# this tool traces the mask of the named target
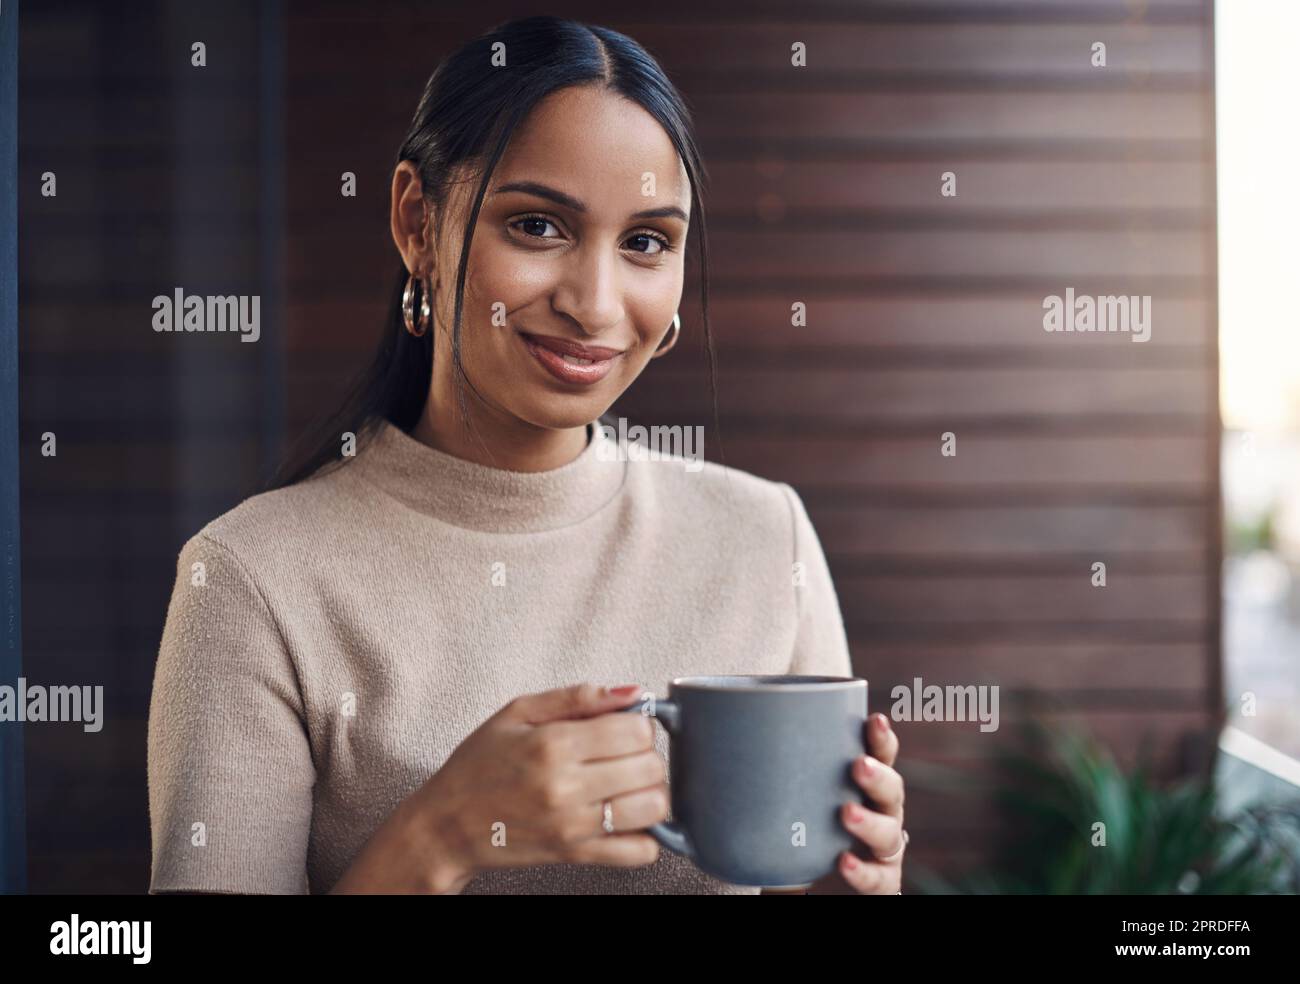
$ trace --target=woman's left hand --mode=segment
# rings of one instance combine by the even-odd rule
[[[853,777],[875,807],[863,807],[856,803],[845,803],[841,808],[841,819],[847,829],[869,849],[871,857],[865,860],[851,851],[841,852],[835,869],[852,891],[861,894],[901,894],[902,861],[907,839],[903,827],[904,781],[893,767],[899,748],[898,739],[885,714],[878,713],[869,717],[864,726],[868,755],[857,757],[852,766]]]

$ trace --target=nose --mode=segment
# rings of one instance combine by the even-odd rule
[[[572,254],[554,294],[553,306],[555,310],[572,318],[583,332],[590,336],[598,336],[616,327],[625,317],[622,293],[620,258],[608,250],[585,242]]]

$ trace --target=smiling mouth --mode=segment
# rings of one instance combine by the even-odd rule
[[[607,361],[622,354],[620,350],[599,346],[587,346],[580,343],[554,336],[538,335],[523,331],[519,331],[527,340],[540,347],[553,351],[562,356],[574,359],[587,364]]]
[[[622,355],[623,351],[601,346],[584,346],[579,343],[553,336],[541,336],[521,331],[517,333],[536,362],[553,377],[565,383],[586,385],[597,382],[608,374],[617,358]]]

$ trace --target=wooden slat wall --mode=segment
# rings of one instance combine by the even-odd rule
[[[1166,774],[1193,767],[1212,734],[1218,700],[1217,501],[1211,73],[1207,7],[1165,8],[1169,22],[1112,21],[1098,5],[1060,6],[1045,25],[1038,10],[967,3],[956,16],[988,16],[993,23],[895,22],[805,31],[820,74],[748,71],[749,91],[708,90],[712,72],[696,91],[705,133],[721,135],[727,158],[715,172],[713,204],[723,373],[723,442],[730,464],[793,483],[804,495],[831,559],[859,673],[871,679],[877,708],[897,683],[996,684],[1002,688],[1002,731],[989,741],[969,724],[903,723],[902,743],[910,756],[982,770],[993,750],[1011,742],[1029,696],[1046,692],[1061,706],[1057,721],[1088,726],[1130,765],[1144,736]],[[986,860],[998,823],[987,804],[956,809],[947,795],[916,788],[909,797],[914,858],[951,873]],[[1069,286],[1082,293],[1150,293],[1156,313],[1152,339],[1049,335],[1041,330],[1042,299]],[[704,369],[682,363],[636,391],[627,412],[655,422],[708,424]],[[789,28],[760,26],[732,51],[781,50]],[[1094,39],[1107,42],[1109,68],[1093,69],[1086,58]],[[940,198],[937,177],[948,169],[958,174],[958,198]],[[788,327],[791,301],[808,303],[808,328]],[[939,456],[940,434],[958,434],[958,457]],[[1108,588],[1090,586],[1090,564],[1107,563]],[[701,61],[697,39],[677,64]]]
[[[900,723],[905,760],[941,761],[981,771],[994,748],[1009,744],[1031,696],[1050,695],[1060,722],[1086,725],[1131,764],[1144,735],[1166,775],[1197,766],[1213,733],[1218,702],[1217,459],[1211,11],[1208,0],[813,3],[655,4],[622,18],[609,4],[571,3],[558,12],[625,30],[658,56],[694,109],[708,169],[712,322],[720,358],[721,441],[726,463],[795,485],[805,499],[832,565],[859,673],[871,680],[873,709],[886,709],[895,684],[998,684],[1002,730],[982,736],[972,724]],[[390,160],[435,58],[473,33],[523,11],[520,5],[488,2],[465,14],[413,5],[373,10],[303,3],[289,7],[288,112],[290,155],[302,180],[289,190],[289,422],[302,424],[377,335],[396,258],[386,233]],[[642,377],[616,409],[643,423],[705,425],[709,457],[718,458],[701,334],[696,258],[688,253],[682,345]],[[987,802],[954,802],[919,786],[908,793],[913,856],[950,874],[987,859],[997,821]],[[1152,295],[1152,339],[1044,333],[1043,298],[1072,286],[1080,293]],[[339,173],[359,174],[359,198],[338,199]],[[809,68],[789,67],[791,41],[807,43]],[[1090,586],[1092,562],[1107,562],[1108,588]],[[957,173],[957,198],[939,196],[940,174]],[[1108,67],[1090,66],[1091,42],[1107,43]],[[789,326],[792,302],[807,303],[807,327]],[[958,456],[939,455],[942,432],[957,434]]]
[[[197,529],[250,493],[280,435],[266,430],[279,422],[265,392],[265,367],[277,368],[278,323],[267,303],[275,288],[263,278],[269,226],[279,217],[263,201],[264,124],[273,109],[261,97],[259,10],[254,2],[202,5],[143,1],[112,5],[89,2],[22,4],[19,18],[20,400],[24,673],[33,684],[104,686],[104,730],[88,734],[76,723],[26,725],[28,889],[35,893],[144,892],[149,883],[150,843],[145,765],[146,722],[154,668],[179,548]],[[264,337],[253,346],[230,336],[170,335],[153,332],[151,299],[178,286],[193,294],[260,294]],[[199,39],[209,47],[207,68],[190,66],[190,44]],[[58,457],[41,457],[40,436],[50,430],[58,436]],[[41,174],[56,173],[58,197],[41,196]]]

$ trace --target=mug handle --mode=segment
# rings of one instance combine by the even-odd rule
[[[649,693],[649,705],[645,704],[646,698],[625,708],[618,709],[622,712],[635,712],[642,713],[659,721],[669,735],[676,735],[679,729],[681,710],[677,702],[671,699],[658,699]],[[685,830],[677,820],[653,823],[646,831],[662,846],[694,861],[695,851]]]

